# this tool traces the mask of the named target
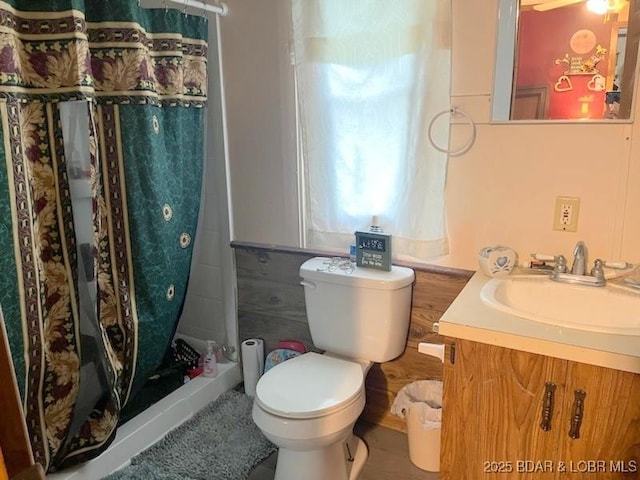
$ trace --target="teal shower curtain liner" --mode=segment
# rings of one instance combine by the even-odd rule
[[[0,302],[35,459],[51,472],[92,458],[107,448],[115,435],[120,410],[159,365],[174,333],[185,297],[200,200],[207,77],[207,24],[204,18],[166,9],[144,10],[133,0],[17,0],[0,2],[0,198]],[[89,117],[90,175],[93,191],[94,268],[98,283],[97,330],[107,387],[86,418],[77,418],[83,391],[80,372],[89,354],[81,334],[81,323],[87,321],[79,305],[79,252],[74,233],[74,223],[58,102],[87,99]]]
[[[124,105],[119,108],[120,123],[128,127],[122,130],[123,158],[136,158],[136,163],[124,161],[130,229],[132,239],[131,252],[133,261],[138,317],[138,336],[142,343],[138,345],[137,369],[133,390],[140,386],[158,366],[174,333],[176,323],[185,297],[191,259],[192,243],[199,211],[202,165],[203,152],[203,126],[202,109],[173,108],[162,112],[162,122],[158,122],[158,134],[153,131],[158,108]],[[155,218],[148,212],[156,212]],[[141,141],[140,136],[148,140]]]

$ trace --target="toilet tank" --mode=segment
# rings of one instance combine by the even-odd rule
[[[393,265],[390,272],[352,266],[346,261],[340,262],[324,257],[314,257],[300,266],[300,274],[304,288],[307,316],[312,339],[316,347],[351,358],[383,363],[393,359],[404,353],[410,319],[411,296],[414,273],[412,269]]]

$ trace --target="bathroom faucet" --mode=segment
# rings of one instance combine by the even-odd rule
[[[634,265],[627,262],[614,262],[595,259],[592,270],[587,270],[586,265],[587,247],[583,241],[578,241],[573,252],[573,261],[570,269],[568,268],[567,261],[564,255],[547,255],[536,253],[531,254],[532,258],[538,261],[552,261],[554,264],[550,274],[550,279],[554,281],[568,283],[592,286],[606,286],[607,280],[604,269],[606,267],[614,269],[625,270],[634,268]],[[542,272],[550,267],[543,263],[541,266],[531,268],[540,268]]]
[[[571,269],[571,273],[575,275],[585,275],[586,271],[585,262],[586,262],[585,255],[585,245],[583,241],[578,241],[574,249],[573,254],[574,257]]]
[[[556,264],[551,274],[550,279],[555,281],[575,284],[597,286],[604,286],[606,283],[604,272],[604,262],[598,258],[595,262],[593,269],[587,273],[586,264],[586,247],[583,241],[578,241],[573,252],[573,262],[570,271],[568,271],[565,258],[562,254],[556,257]]]

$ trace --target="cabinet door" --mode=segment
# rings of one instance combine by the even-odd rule
[[[601,480],[610,479],[640,479],[640,375],[574,362],[568,362],[565,398],[563,399],[561,425],[564,440],[560,442],[559,458],[565,462],[565,471],[559,478],[574,479],[579,476]],[[583,400],[581,424],[579,430],[579,438],[572,438],[569,434],[573,420],[577,422],[580,412],[580,407],[576,412],[576,391],[583,391],[586,395]]]
[[[557,416],[551,417],[551,429],[545,432],[541,427],[542,408],[545,395],[545,383],[555,382],[555,399],[563,396],[566,362],[515,350],[457,339],[453,342],[456,354],[447,353],[444,368],[443,415],[440,480],[474,479],[552,479],[557,475],[553,459],[557,457],[559,437],[556,433],[559,426]],[[556,400],[555,413],[559,409]]]

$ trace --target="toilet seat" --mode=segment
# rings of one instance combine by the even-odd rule
[[[314,418],[329,415],[347,407],[359,399],[364,393],[364,378],[361,364],[350,361],[310,352],[281,363],[264,374],[260,379],[256,388],[255,401],[264,410],[275,415],[297,419]]]

